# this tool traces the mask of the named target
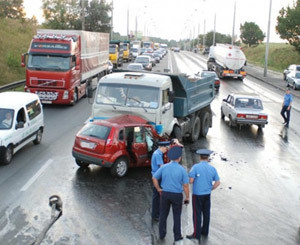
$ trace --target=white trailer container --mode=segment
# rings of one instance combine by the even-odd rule
[[[246,76],[246,72],[244,71],[244,67],[246,64],[246,58],[243,52],[240,47],[235,46],[227,44],[218,44],[215,46],[210,46],[210,52],[208,58],[207,64],[208,70],[213,70],[218,74],[219,78],[228,77],[232,77],[242,79]]]

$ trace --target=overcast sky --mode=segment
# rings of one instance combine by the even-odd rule
[[[269,9],[270,0],[113,0],[114,5],[113,20],[114,32],[120,32],[122,36],[127,34],[127,12],[129,9],[129,31],[135,32],[137,19],[138,31],[146,33],[146,35],[178,40],[195,36],[204,32],[204,20],[206,23],[205,27],[206,32],[214,29],[214,16],[216,13],[216,31],[225,34],[232,34],[233,24],[234,2],[236,2],[236,11],[235,34],[240,35],[239,30],[240,24],[251,21],[256,23],[266,35],[267,33]],[[283,42],[275,32],[276,19],[279,11],[282,7],[291,6],[294,0],[272,0],[270,42]],[[41,6],[43,0],[24,0],[25,10],[29,18],[34,14],[41,23],[43,20]],[[111,2],[112,0],[107,0],[107,2]]]

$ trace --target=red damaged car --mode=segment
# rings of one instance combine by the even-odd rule
[[[156,147],[156,141],[163,140],[156,132],[152,125],[146,123],[147,121],[139,117],[131,115],[123,115],[105,120],[98,120],[88,123],[77,133],[72,151],[72,154],[78,166],[83,167],[87,167],[91,164],[99,165],[99,166],[111,168],[111,173],[116,176],[123,177],[127,172],[129,167],[134,167],[151,166],[151,156]]]

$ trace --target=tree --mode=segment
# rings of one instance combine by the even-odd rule
[[[23,0],[0,0],[0,18],[4,18],[19,19],[24,20],[25,18],[25,14],[23,4]]]
[[[240,34],[241,41],[245,44],[248,44],[250,47],[254,45],[257,45],[264,40],[265,36],[259,26],[253,22],[245,22],[243,26],[242,24],[240,27],[241,36]]]
[[[290,44],[294,46],[299,53],[300,51],[300,27],[299,29],[300,23],[300,0],[297,0],[294,4],[292,8],[288,7],[287,8],[283,8],[279,11],[279,15],[277,18],[277,22],[276,31],[280,36],[280,38],[287,40]]]

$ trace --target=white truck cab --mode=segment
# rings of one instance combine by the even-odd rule
[[[173,129],[174,124],[177,124],[177,120],[173,114],[173,104],[170,99],[170,91],[173,91],[172,82],[169,76],[148,73],[128,72],[117,72],[104,77],[99,81],[92,110],[92,119],[105,119],[124,114],[130,114],[139,116],[147,120],[156,127],[157,133],[166,133],[170,135]]]
[[[0,163],[5,164],[9,164],[14,154],[20,149],[31,141],[35,144],[39,144],[41,142],[44,125],[43,109],[39,98],[36,94],[24,92],[4,92],[0,94]]]

